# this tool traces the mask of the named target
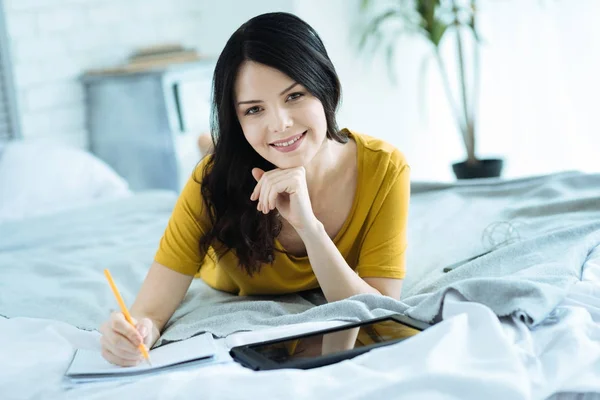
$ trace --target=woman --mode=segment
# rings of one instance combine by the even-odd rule
[[[137,329],[128,324],[121,313],[114,313],[101,327],[102,355],[113,364],[133,366],[142,360],[137,346],[142,342],[150,347],[158,338],[163,327],[180,304],[194,277],[200,277],[213,288],[242,295],[291,293],[320,287],[329,302],[364,293],[374,293],[399,298],[405,271],[406,225],[409,196],[409,168],[400,152],[383,141],[337,128],[335,117],[341,91],[337,75],[320,38],[310,26],[292,14],[270,13],[255,17],[241,26],[228,41],[218,60],[214,74],[212,130],[215,144],[213,153],[201,161],[178,199],[150,270],[131,309]]]

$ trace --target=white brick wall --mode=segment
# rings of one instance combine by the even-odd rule
[[[119,65],[137,46],[147,46],[162,42],[180,42],[188,46],[195,46],[202,52],[207,40],[206,28],[203,23],[216,3],[197,0],[4,0],[7,23],[23,133],[23,137],[39,140],[57,141],[80,147],[87,147],[84,90],[78,78],[88,69]]]

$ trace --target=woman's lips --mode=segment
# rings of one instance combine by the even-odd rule
[[[302,133],[291,136],[285,139],[275,141],[275,142],[270,143],[270,145],[276,145],[286,143],[294,139],[298,138],[304,134],[306,132],[302,132]]]
[[[293,136],[287,139],[277,141],[270,144],[271,147],[280,152],[285,152],[283,153],[291,152],[295,150],[300,146],[304,139],[306,134],[306,131],[302,133],[303,134]],[[275,143],[286,143],[295,139],[296,139],[292,144],[285,146],[276,146]]]

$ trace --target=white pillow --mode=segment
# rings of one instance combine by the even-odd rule
[[[127,182],[105,163],[86,151],[70,147],[34,141],[22,140],[24,141],[13,141],[4,147],[0,157],[0,221],[42,215],[88,204],[97,200],[123,197],[131,195]]]

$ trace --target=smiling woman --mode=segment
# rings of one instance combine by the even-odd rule
[[[131,311],[137,321],[137,330],[128,324],[119,312],[102,326],[104,357],[118,365],[132,365],[142,360],[136,349],[141,341],[150,346],[158,339],[160,332],[182,300],[194,276],[201,278],[213,288],[242,295],[283,294],[321,288],[328,302],[363,293],[381,294],[399,299],[405,270],[406,230],[409,196],[409,168],[402,154],[386,142],[336,126],[336,112],[341,94],[341,86],[334,67],[318,34],[304,21],[288,13],[268,13],[251,19],[234,32],[220,55],[214,72],[212,129],[214,150],[202,160],[180,195],[149,271]]]

